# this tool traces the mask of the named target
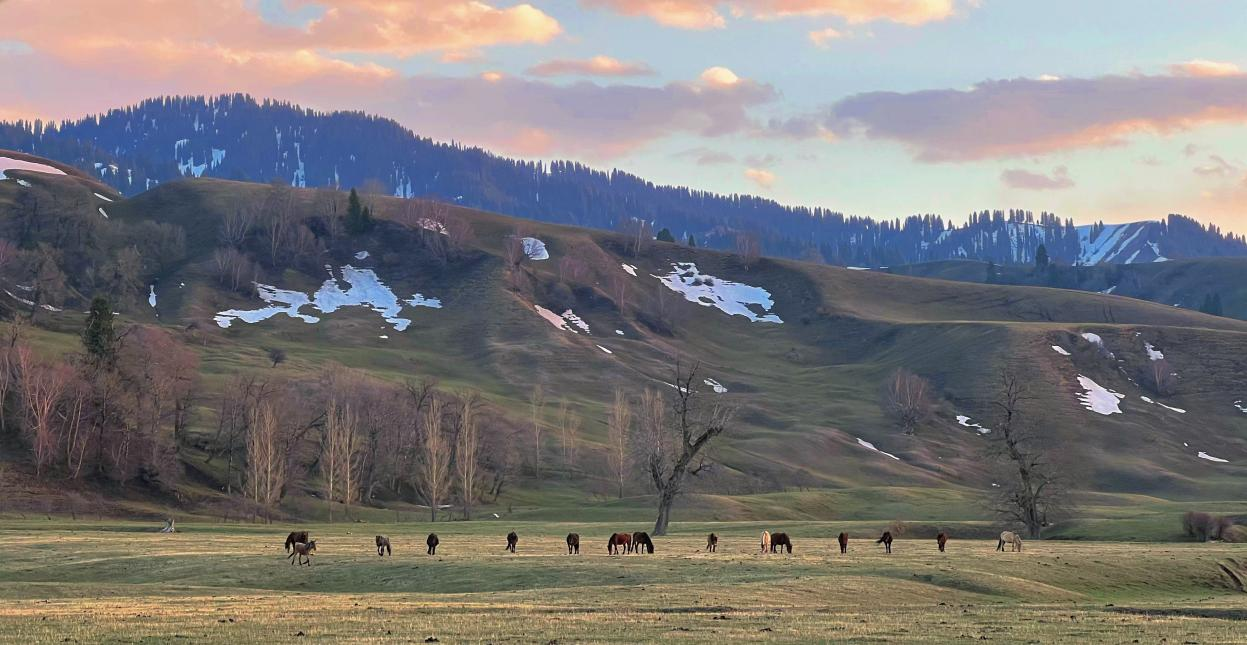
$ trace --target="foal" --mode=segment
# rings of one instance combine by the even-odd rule
[[[891,548],[893,540],[893,537],[890,531],[884,531],[879,540],[877,540],[876,544],[884,543],[885,549],[885,553],[889,554],[892,552]]]
[[[390,541],[388,537],[381,535],[377,535],[375,538],[376,547],[378,556],[392,555],[392,551]]]
[[[516,546],[518,541],[518,536],[516,532],[512,531],[506,536],[507,546],[504,548],[514,554],[516,550]]]
[[[300,542],[292,544],[293,550],[287,557],[291,559],[292,566],[296,563],[296,557],[297,555],[298,564],[302,564],[306,563],[310,568],[311,564],[311,553],[316,550],[316,543],[313,539],[312,541],[305,543]]]
[[[847,554],[848,536],[846,532],[841,532],[838,537],[838,541],[840,549],[841,554]]]
[[[707,539],[706,552],[716,552],[717,550],[718,536],[714,533],[710,533]]]

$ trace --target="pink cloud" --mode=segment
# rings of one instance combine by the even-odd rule
[[[1215,122],[1247,122],[1247,74],[1215,76],[1163,75],[1106,76],[1084,79],[1066,78],[1051,80],[1021,79],[982,82],[968,90],[950,89],[909,92],[873,92],[851,96],[831,106],[825,125],[839,135],[897,141],[912,149],[918,161],[940,162],[1041,155],[1063,150],[1123,145],[1138,134],[1172,134]]]
[[[773,187],[776,177],[774,173],[767,170],[756,168],[747,168],[744,172],[745,178],[764,190],[768,190]]]
[[[688,29],[702,29],[721,28],[727,24],[726,7],[728,15],[763,20],[795,16],[835,16],[852,23],[861,23],[881,20],[910,25],[917,25],[947,19],[955,13],[954,0],[736,0],[732,2],[721,0],[580,0],[584,6],[604,8],[627,16],[644,16],[666,26]]]
[[[1036,173],[1023,169],[1007,169],[1003,171],[1000,178],[1003,184],[1011,188],[1029,190],[1057,190],[1071,188],[1076,184],[1069,176],[1066,166],[1059,166],[1053,170],[1051,175]]]
[[[843,38],[844,34],[840,31],[831,27],[808,32],[808,37],[812,44],[820,48],[827,48],[831,41]]]
[[[654,70],[644,63],[630,62],[623,62],[608,56],[596,56],[589,59],[579,60],[552,60],[535,65],[527,70],[528,74],[541,77],[568,76],[629,77],[640,76],[651,76],[655,74]]]
[[[1202,76],[1231,76],[1243,73],[1237,64],[1226,62],[1211,61],[1202,59],[1196,59],[1187,62],[1171,65],[1169,70],[1175,75]]]

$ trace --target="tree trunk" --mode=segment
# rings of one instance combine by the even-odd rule
[[[671,508],[675,499],[674,489],[668,489],[659,494],[659,503],[658,514],[653,532],[654,536],[665,536],[667,532]]]

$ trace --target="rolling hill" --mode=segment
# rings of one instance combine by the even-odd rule
[[[1247,257],[1247,240],[1180,215],[1130,224],[1075,226],[1071,220],[1018,208],[972,212],[964,225],[934,214],[878,219],[843,214],[832,208],[784,206],[769,199],[747,195],[723,195],[677,186],[659,185],[621,170],[601,171],[573,162],[527,162],[503,158],[484,150],[430,141],[389,120],[352,112],[321,113],[276,101],[258,101],[242,94],[213,97],[163,97],[65,123],[20,122],[0,124],[0,146],[43,156],[81,169],[130,197],[160,184],[186,177],[281,182],[297,187],[369,187],[372,192],[403,197],[428,197],[463,206],[548,222],[614,230],[635,219],[647,222],[657,231],[667,227],[679,241],[693,236],[699,245],[733,251],[741,238],[757,238],[765,255],[827,262],[833,265],[875,267],[954,259],[1030,264],[1041,244],[1056,262],[1073,265],[1149,263],[1169,259],[1220,256]]]
[[[615,391],[671,390],[674,357],[699,365],[700,396],[737,409],[730,431],[712,450],[713,470],[694,484],[694,491],[728,496],[711,503],[726,517],[756,512],[739,497],[796,489],[932,488],[965,505],[996,483],[985,458],[1002,368],[1025,374],[1030,392],[1026,417],[1047,444],[1066,459],[1084,491],[1178,499],[1234,499],[1247,472],[1247,323],[1139,300],[1066,289],[957,282],[767,258],[752,260],[710,249],[636,240],[616,233],[519,219],[436,202],[388,197],[366,198],[377,224],[356,234],[334,229],[347,199],[343,193],[204,178],[165,182],[129,198],[103,192],[93,177],[74,172],[61,175],[14,169],[0,184],[0,235],[27,258],[2,266],[4,310],[34,317],[30,342],[47,357],[77,350],[84,311],[93,295],[110,294],[124,322],[164,328],[197,356],[204,391],[177,448],[184,475],[176,502],[194,508],[220,502],[227,477],[220,462],[207,459],[219,437],[217,398],[232,376],[241,372],[314,381],[327,365],[342,364],[393,384],[432,378],[447,390],[477,389],[487,400],[493,425],[508,428],[517,467],[510,499],[532,506],[578,506],[613,495],[606,459],[606,418]],[[582,447],[576,465],[564,464],[554,436],[541,445],[546,470],[529,469],[530,396],[535,382],[584,418]],[[908,436],[880,408],[881,385],[900,367],[929,379],[938,394],[933,415]],[[238,289],[224,284],[221,251],[241,217],[249,223],[238,247],[253,267]],[[1160,354],[1176,376],[1170,390],[1159,394],[1140,384]],[[139,262],[132,280],[114,279],[123,258]],[[22,443],[10,435],[6,460],[21,467]],[[303,513],[310,498],[291,493],[287,511]],[[629,496],[649,494],[638,478],[629,487]],[[557,421],[552,405],[543,416],[552,433]]]

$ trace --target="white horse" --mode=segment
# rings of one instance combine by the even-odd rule
[[[1004,551],[1004,546],[1006,543],[1010,545],[1010,551],[1014,551],[1019,552],[1023,550],[1023,542],[1020,535],[1010,531],[1005,531],[1000,534],[997,551]]]
[[[771,544],[771,536],[769,532],[764,530],[761,534],[761,553],[765,554],[769,552]]]

